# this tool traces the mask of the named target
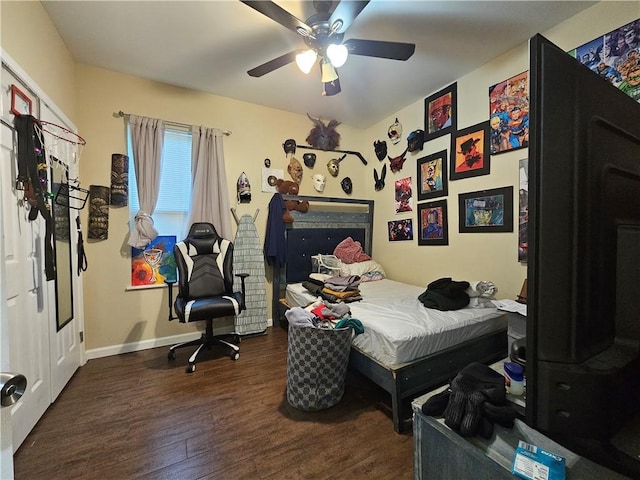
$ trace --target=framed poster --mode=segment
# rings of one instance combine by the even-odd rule
[[[459,233],[497,232],[513,232],[513,186],[505,187],[487,190],[472,192],[459,195]]]
[[[490,123],[490,148],[491,154],[498,154],[528,146],[529,136],[529,97],[528,70],[493,86],[489,87]]]
[[[176,241],[176,236],[159,236],[143,249],[132,247],[131,260],[131,286],[137,286],[154,285],[158,284],[162,285],[166,281],[177,281],[177,269],[173,251]]]
[[[457,83],[454,83],[430,96],[425,99],[425,107],[424,136],[425,142],[453,132],[457,127]]]
[[[420,228],[420,233],[418,240],[418,245],[448,245],[448,227],[447,206],[446,199],[436,201],[418,204],[418,224]]]
[[[444,150],[439,152],[426,156],[417,160],[418,196],[418,201],[444,196],[448,195],[447,160],[447,151]]]
[[[490,171],[489,132],[489,122],[486,121],[456,132],[452,137],[450,171],[450,179],[454,180],[484,175],[488,175]]]

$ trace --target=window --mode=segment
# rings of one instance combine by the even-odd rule
[[[154,226],[160,235],[175,235],[179,239],[184,237],[189,213],[191,194],[191,163],[192,137],[191,132],[183,129],[172,128],[167,126],[165,130],[159,195],[157,204],[153,214]],[[129,204],[130,218],[133,225],[135,214],[140,210],[131,143],[130,131],[128,131],[129,179]]]

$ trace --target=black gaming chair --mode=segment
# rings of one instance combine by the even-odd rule
[[[185,239],[174,246],[174,254],[178,270],[178,294],[173,305],[177,316],[172,316],[172,292],[173,282],[167,282],[169,286],[169,320],[178,319],[183,323],[198,321],[207,321],[206,328],[200,339],[180,343],[169,347],[168,359],[175,359],[175,350],[184,347],[198,345],[198,349],[189,357],[186,373],[192,373],[195,369],[196,358],[203,348],[211,349],[213,345],[225,345],[231,349],[230,356],[233,361],[239,359],[239,347],[234,343],[239,343],[240,337],[236,334],[213,336],[213,320],[222,317],[237,316],[245,308],[245,283],[246,273],[236,274],[241,280],[241,292],[233,292],[233,243],[220,237],[211,223],[194,223]]]

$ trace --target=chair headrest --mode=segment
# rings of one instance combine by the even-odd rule
[[[188,237],[193,238],[205,238],[214,236],[219,237],[214,227],[211,223],[199,222],[191,225],[188,235]]]

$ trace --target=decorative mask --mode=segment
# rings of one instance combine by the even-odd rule
[[[389,127],[388,132],[388,136],[391,141],[394,145],[400,142],[402,135],[402,126],[399,122],[397,117],[394,123]]]
[[[400,155],[394,158],[389,157],[390,163],[390,168],[393,173],[396,173],[401,170],[406,159],[405,157],[408,150],[409,149],[405,149],[405,151]]]
[[[424,130],[415,130],[408,135],[407,139],[408,145],[407,147],[409,152],[412,152],[423,149],[424,139]]]
[[[351,179],[349,177],[345,177],[341,182],[341,186],[344,192],[349,195],[352,193],[352,189],[353,187]]]
[[[374,180],[375,182],[374,187],[376,191],[380,191],[384,188],[385,184],[385,179],[387,170],[386,169],[386,163],[382,166],[381,174],[380,178],[375,168],[374,169]]]
[[[294,154],[296,150],[296,143],[294,139],[287,139],[283,144],[283,149],[284,147],[285,154]]]
[[[314,166],[316,161],[316,154],[314,153],[307,153],[303,154],[303,161],[306,166],[312,170]]]
[[[251,189],[250,184],[248,178],[244,172],[242,172],[237,181],[237,196],[239,203],[249,203],[251,200]]]
[[[269,158],[265,158],[264,163],[264,165],[266,168],[270,168],[271,164],[271,160]]]
[[[326,182],[326,178],[325,175],[321,174],[314,174],[312,177],[313,184],[314,188],[317,192],[323,192],[325,187]]]
[[[294,182],[296,182],[298,185],[302,183],[303,171],[302,165],[296,158],[292,156],[288,165],[287,170]]]
[[[387,154],[387,144],[385,140],[376,140],[373,145],[374,145],[375,154],[379,161],[383,161],[386,158]]]
[[[346,157],[346,153],[343,156],[338,159],[332,159],[327,163],[327,167],[329,172],[331,176],[336,177],[339,175],[339,165],[342,160]]]

